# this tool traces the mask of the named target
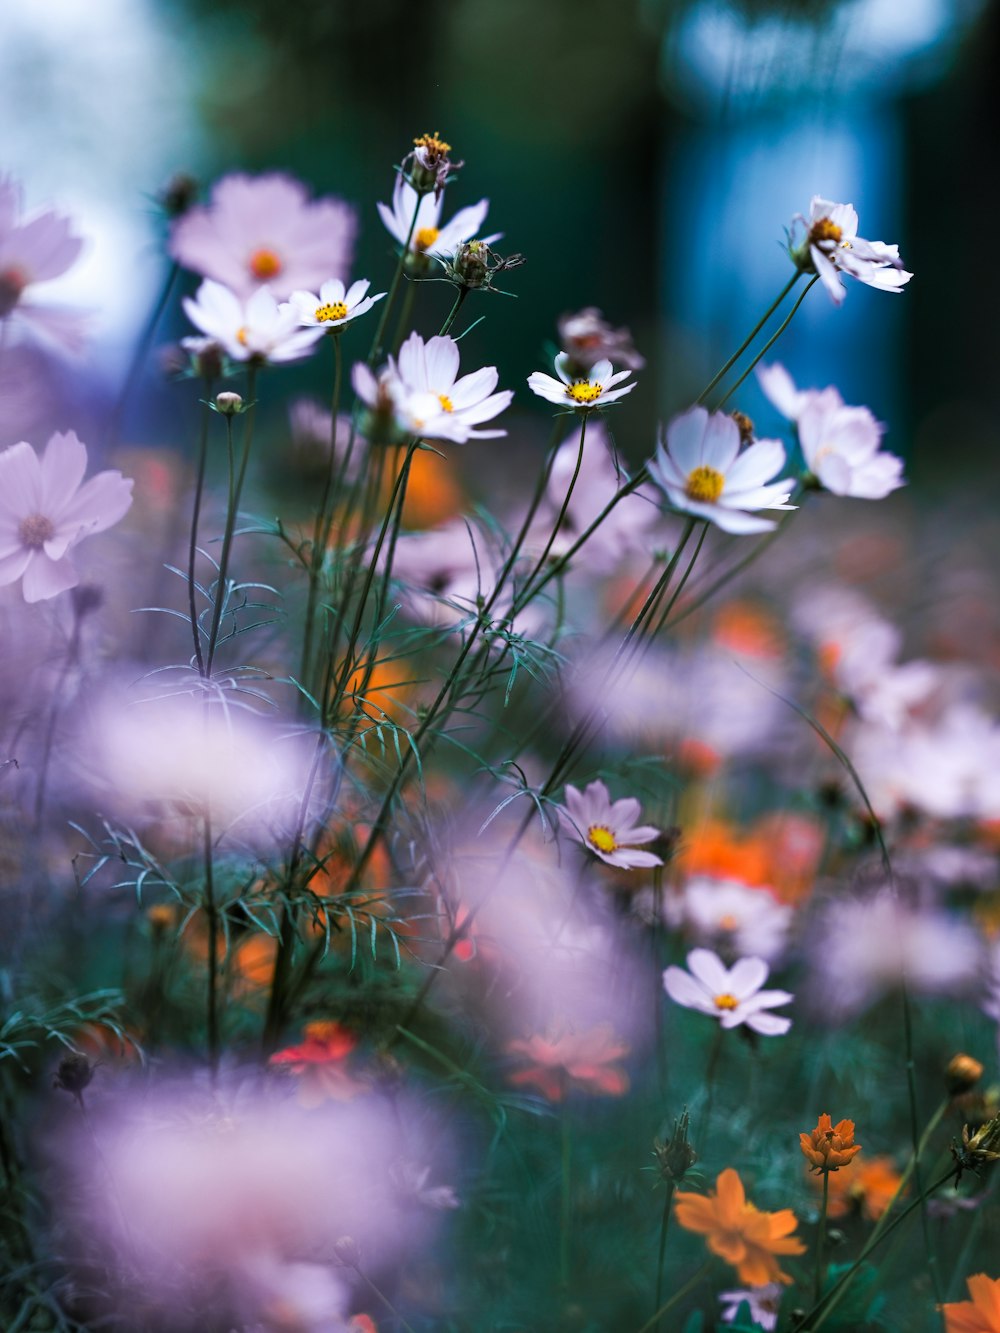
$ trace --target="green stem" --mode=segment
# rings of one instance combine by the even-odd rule
[[[390,1313],[407,1333],[414,1333],[412,1327],[403,1317],[388,1298],[374,1282],[357,1265],[353,1265],[355,1271],[376,1297],[380,1300]]]
[[[656,1277],[655,1311],[656,1329],[659,1330],[660,1324],[664,1262],[672,1201],[675,1187],[672,1180],[667,1183],[666,1192],[660,1227]]]
[[[207,403],[203,403],[202,408],[196,480],[188,552],[188,603],[195,658],[199,675],[205,676],[205,670],[197,608],[195,578],[198,531],[204,488],[207,460],[207,449],[210,409]],[[211,381],[206,378],[205,383],[206,399],[211,395]]]
[[[737,380],[728,390],[717,405],[716,410],[720,410],[732,395],[742,384],[753,369],[779,339],[788,327],[808,293],[818,280],[818,275],[812,278],[800,294],[787,317]]]
[[[716,386],[721,381],[750,345],[766,323],[792,289],[802,274],[797,269],[785,286],[738,348],[716,374],[698,397],[697,403],[702,404]]]
[[[587,419],[587,414],[582,414],[579,446],[575,466],[555,523],[551,531],[544,548],[526,581],[526,588],[530,585],[537,575],[543,570],[555,540],[565,521],[571,499],[581,470],[584,453]]]
[[[320,579],[330,533],[333,509],[331,501],[335,488],[337,426],[342,379],[343,360],[340,338],[337,334],[332,336],[334,359],[333,386],[331,396],[331,418],[330,451],[322,496],[316,514],[313,531],[303,643],[299,679],[306,688],[310,688],[310,671],[316,609]]]
[[[382,350],[382,343],[391,310],[395,302],[405,266],[410,250],[410,245],[419,213],[422,196],[418,195],[405,241],[399,256],[388,294],[383,302],[380,316],[368,357],[368,365],[373,367]]]
[[[560,1282],[563,1290],[569,1291],[570,1281],[571,1253],[571,1176],[572,1158],[571,1125],[569,1111],[566,1099],[567,1091],[567,1079],[562,1075],[563,1092],[561,1110],[561,1199],[560,1222]]]
[[[711,1262],[707,1260],[679,1290],[662,1305],[657,1310],[652,1317],[639,1329],[637,1333],[649,1333],[658,1323],[662,1316],[689,1293],[703,1278],[707,1272]]]
[[[108,443],[113,446],[117,442],[124,410],[127,400],[151,345],[157,328],[169,301],[175,283],[179,275],[180,265],[175,261],[171,265],[163,287],[136,345],[112,412],[108,430]]]
[[[818,1302],[822,1296],[825,1270],[824,1255],[827,1226],[829,1194],[829,1170],[823,1170],[823,1192],[817,1239],[815,1272],[814,1281],[814,1301]]]
[[[460,285],[455,300],[447,317],[440,331],[440,337],[448,334],[468,294],[469,288]]]
[[[210,1069],[214,1080],[218,1070],[220,1050],[218,1014],[218,916],[214,888],[213,844],[210,815],[206,813],[203,818],[204,894],[203,903],[207,921],[208,956],[207,1019],[207,1038]]]

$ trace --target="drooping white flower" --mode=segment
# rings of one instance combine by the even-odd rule
[[[132,482],[116,470],[105,470],[83,482],[87,464],[87,448],[72,431],[52,435],[40,459],[31,445],[22,441],[0,453],[0,586],[23,579],[22,590],[27,603],[47,599],[77,585],[79,579],[68,553],[86,536],[106,530],[122,518],[132,503]]]
[[[535,394],[566,409],[585,412],[602,407],[626,395],[636,387],[635,382],[626,385],[622,383],[632,373],[628,369],[615,373],[612,363],[605,359],[599,360],[584,374],[567,352],[560,352],[555,359],[554,365],[558,378],[536,371],[527,378],[529,386]]]
[[[246,300],[218,282],[207,278],[200,286],[195,298],[183,298],[183,307],[189,319],[203,333],[216,340],[233,360],[278,363],[294,360],[308,355],[325,331],[323,325],[303,329],[296,308],[288,303],[279,304],[268,287],[260,287]]]
[[[764,1035],[782,1035],[791,1028],[791,1019],[766,1011],[790,1003],[794,996],[786,991],[761,989],[769,974],[768,963],[757,957],[741,958],[728,970],[715,952],[698,947],[687,955],[688,973],[676,966],[667,967],[663,975],[664,988],[671,999],[685,1007],[696,1009],[719,1020],[723,1028],[732,1028],[743,1024]]]
[[[335,331],[364,314],[387,294],[381,293],[371,296],[366,295],[371,283],[367,280],[357,280],[348,289],[340,279],[334,278],[323,283],[316,295],[309,291],[297,290],[292,292],[289,301],[298,314],[300,324],[304,326],[321,326],[327,331]]]
[[[660,829],[637,824],[641,808],[637,798],[629,797],[611,802],[606,784],[596,779],[586,787],[583,793],[570,784],[565,785],[565,810],[561,812],[563,824],[567,832],[607,864],[626,869],[662,865],[662,858],[650,852],[638,850],[639,846],[653,841],[660,836]]]
[[[877,241],[868,241],[858,236],[858,215],[852,204],[838,204],[815,195],[811,201],[808,219],[797,213],[792,225],[800,222],[806,229],[806,236],[799,245],[790,247],[791,259],[802,272],[817,274],[836,304],[841,304],[846,293],[840,274],[845,273],[868,285],[887,291],[899,292],[913,275],[903,269],[897,246]]]
[[[400,246],[405,246],[414,216],[414,210],[418,209],[409,244],[410,254],[449,258],[460,244],[476,237],[489,244],[501,238],[499,233],[484,237],[477,236],[489,209],[489,201],[484,198],[474,205],[461,209],[446,223],[441,222],[443,194],[427,193],[419,196],[410,184],[398,175],[394,189],[391,207],[379,202],[377,207],[384,225]]]
[[[735,420],[727,414],[696,407],[675,418],[667,427],[665,440],[658,444],[655,456],[647,465],[651,477],[664,490],[673,508],[710,520],[728,533],[759,533],[775,528],[774,521],[756,516],[752,511],[795,508],[787,503],[791,492],[787,481],[770,481],[785,465],[785,449],[778,440],[757,440],[740,453],[740,430]]]

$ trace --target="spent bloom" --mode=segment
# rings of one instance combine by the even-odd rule
[[[524,1058],[528,1067],[510,1073],[508,1080],[516,1086],[534,1086],[550,1101],[561,1102],[569,1091],[580,1090],[594,1094],[622,1096],[629,1088],[628,1074],[617,1062],[629,1053],[629,1046],[614,1035],[610,1025],[603,1024],[586,1032],[558,1031],[507,1042],[507,1053]]]
[[[247,300],[216,281],[205,279],[194,298],[185,297],[182,303],[187,316],[201,332],[216,340],[233,360],[278,363],[298,359],[309,354],[326,329],[320,324],[303,329],[297,308],[288,303],[279,304],[270,288],[260,286]]]
[[[561,350],[554,362],[557,378],[538,371],[532,373],[528,378],[529,386],[535,394],[569,410],[588,412],[606,405],[628,394],[636,387],[635,382],[626,385],[622,383],[632,372],[626,369],[616,373],[610,360],[604,358],[595,362],[584,372],[567,352]]]
[[[359,280],[347,287],[341,279],[334,278],[322,283],[316,296],[310,291],[297,290],[292,292],[289,301],[298,314],[300,324],[306,326],[321,325],[327,332],[338,332],[343,326],[369,311],[387,293],[380,293],[373,296],[366,295],[371,284],[368,280]]]
[[[446,224],[441,221],[443,198],[442,194],[426,193],[420,195],[402,176],[397,176],[391,207],[379,202],[377,206],[382,222],[400,246],[405,246],[409,235],[409,254],[417,256],[430,255],[443,258],[449,258],[461,244],[478,236],[489,208],[489,201],[484,198],[476,204],[460,209]],[[499,238],[499,233],[479,238],[489,244]]]
[[[797,423],[799,439],[805,461],[815,483],[831,493],[854,498],[881,499],[903,485],[902,460],[880,449],[884,429],[867,407],[846,406],[836,388],[798,390],[783,367],[776,363],[758,370],[758,379],[764,392],[782,413]]]
[[[651,477],[663,489],[674,509],[707,519],[729,533],[757,533],[772,530],[776,523],[748,511],[789,509],[790,483],[772,480],[785,465],[785,451],[779,440],[757,440],[741,452],[740,426],[730,415],[696,407],[675,418],[667,427],[665,440],[660,442],[648,468]]]
[[[224,176],[214,187],[209,205],[192,208],[173,224],[168,251],[181,266],[221,283],[244,298],[266,282],[277,299],[287,298],[294,290],[313,290],[331,276],[343,277],[349,269],[356,229],[355,211],[342,200],[330,197],[310,201],[304,184],[280,172],[254,177],[237,173]]]
[[[73,431],[53,434],[40,459],[31,445],[21,441],[0,453],[0,587],[23,578],[22,591],[26,602],[45,600],[77,585],[80,579],[68,553],[86,536],[106,530],[122,518],[132,503],[132,482],[116,470],[104,470],[84,482],[87,465],[87,449]]]
[[[782,1288],[779,1283],[769,1283],[744,1290],[736,1290],[720,1293],[719,1299],[724,1308],[720,1312],[722,1320],[730,1323],[734,1322],[740,1306],[744,1301],[748,1304],[753,1322],[761,1328],[769,1331],[777,1328],[778,1318]]]
[[[708,949],[696,948],[687,955],[688,973],[676,966],[667,967],[663,975],[664,986],[671,999],[685,1007],[696,1009],[718,1019],[723,1028],[733,1028],[742,1024],[763,1035],[782,1035],[790,1029],[791,1019],[765,1011],[788,1003],[795,997],[786,991],[761,989],[769,973],[768,965],[762,958],[748,957],[739,960],[728,970],[717,955]]]
[[[887,291],[899,292],[913,275],[903,269],[897,246],[858,237],[858,215],[852,204],[838,204],[814,195],[808,218],[798,213],[793,220],[792,229],[800,222],[805,229],[804,239],[796,245],[789,241],[789,255],[800,272],[818,275],[836,304],[843,302],[846,292],[840,274],[846,274],[866,284]]]
[[[559,318],[557,325],[561,344],[574,369],[585,375],[600,361],[610,360],[632,371],[643,369],[645,360],[633,345],[631,332],[626,328],[614,329],[604,318],[601,311],[595,307],[587,307],[577,312],[565,314]]]
[[[417,192],[424,194],[433,191],[436,198],[440,196],[449,179],[450,173],[461,168],[465,163],[452,161],[450,157],[452,146],[441,139],[436,131],[413,138],[414,147],[402,162],[402,173]]]
[[[1000,1333],[1000,1279],[994,1279],[981,1272],[966,1279],[970,1300],[944,1303],[940,1308],[945,1320],[945,1333]]]
[[[802,1254],[806,1248],[802,1241],[790,1234],[797,1226],[797,1220],[790,1208],[771,1213],[759,1210],[746,1199],[743,1183],[735,1169],[727,1167],[717,1178],[715,1191],[706,1197],[689,1191],[675,1194],[676,1218],[685,1229],[704,1235],[709,1249],[734,1267],[740,1280],[756,1288],[772,1282],[791,1283],[791,1277],[780,1269],[776,1256]]]
[[[654,841],[660,836],[660,829],[636,824],[642,807],[635,797],[627,797],[611,802],[606,784],[599,779],[587,785],[583,793],[569,783],[565,787],[565,809],[562,813],[563,824],[569,833],[607,864],[626,869],[662,865],[662,858],[650,852],[638,850],[640,845]]]
[[[801,1149],[812,1170],[821,1173],[836,1171],[849,1164],[861,1150],[861,1145],[854,1143],[854,1121],[843,1119],[834,1126],[828,1113],[824,1113],[819,1116],[816,1127],[811,1132],[799,1134]]]

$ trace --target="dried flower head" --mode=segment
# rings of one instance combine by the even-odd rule
[[[963,1126],[961,1147],[957,1142],[952,1142],[951,1151],[956,1164],[956,1185],[964,1171],[970,1170],[978,1176],[982,1168],[1000,1159],[1000,1115],[996,1115],[971,1134],[968,1124]]]
[[[689,1113],[686,1107],[680,1117],[675,1118],[669,1135],[665,1140],[654,1139],[653,1154],[662,1178],[668,1183],[679,1184],[698,1158],[698,1154],[688,1138],[689,1124]]]
[[[843,1119],[834,1127],[829,1114],[823,1113],[819,1117],[816,1127],[808,1133],[800,1133],[800,1146],[812,1170],[821,1173],[839,1170],[842,1166],[847,1166],[861,1150],[861,1145],[854,1143],[854,1121]]]
[[[451,259],[439,257],[449,280],[468,290],[490,290],[501,292],[493,284],[497,275],[521,266],[528,261],[520,253],[502,258],[485,240],[471,239],[459,245]]]
[[[463,162],[453,162],[450,157],[452,146],[441,139],[436,130],[414,138],[414,147],[403,161],[402,170],[404,176],[419,194],[434,192],[436,198],[440,196],[452,173],[464,166]]]

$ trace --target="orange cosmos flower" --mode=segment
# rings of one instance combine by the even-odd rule
[[[357,1044],[356,1037],[336,1021],[316,1021],[305,1025],[304,1033],[305,1039],[299,1046],[286,1048],[272,1055],[268,1064],[278,1068],[284,1068],[299,1079],[299,1099],[302,1105],[312,1108],[329,1099],[340,1101],[348,1100],[367,1090],[368,1085],[351,1073],[347,1067],[347,1060]]]
[[[775,1255],[802,1254],[806,1248],[801,1240],[790,1235],[797,1225],[797,1220],[790,1208],[774,1212],[760,1211],[747,1201],[742,1181],[734,1168],[727,1168],[717,1177],[715,1193],[706,1196],[681,1191],[675,1195],[675,1212],[679,1224],[686,1229],[705,1235],[708,1248],[735,1268],[739,1279],[751,1286],[760,1286],[772,1282],[791,1283],[793,1279],[780,1269]]]
[[[817,1125],[810,1133],[800,1133],[800,1146],[812,1169],[821,1173],[838,1170],[842,1166],[848,1165],[861,1149],[861,1145],[854,1143],[854,1121],[844,1119],[833,1127],[829,1113],[824,1113],[819,1116]]]
[[[946,1333],[1000,1333],[1000,1279],[992,1279],[984,1274],[967,1277],[967,1286],[971,1300],[944,1304],[940,1307],[944,1316]]]
[[[895,1197],[902,1179],[891,1156],[882,1155],[867,1160],[861,1155],[849,1175],[829,1174],[828,1214],[830,1218],[844,1217],[857,1205],[869,1220],[877,1221]],[[809,1178],[819,1186],[822,1176],[811,1174]]]
[[[509,1074],[509,1082],[519,1086],[534,1086],[550,1101],[561,1102],[568,1092],[577,1089],[600,1095],[620,1096],[629,1090],[629,1080],[626,1071],[616,1062],[628,1054],[629,1046],[613,1034],[610,1025],[604,1024],[585,1032],[556,1031],[510,1041],[506,1045],[507,1052],[526,1059],[527,1067]]]

